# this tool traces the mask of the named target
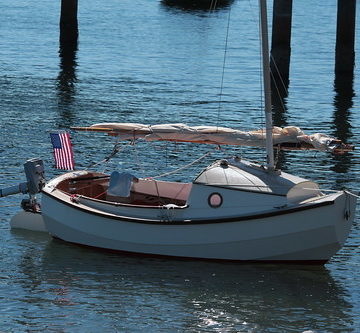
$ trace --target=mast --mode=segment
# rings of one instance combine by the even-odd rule
[[[274,170],[274,156],[273,145],[272,130],[273,126],[272,121],[272,111],[271,94],[270,71],[270,57],[269,53],[268,32],[267,13],[267,9],[266,0],[259,0],[261,29],[261,37],[263,69],[263,82],[264,86],[265,108],[266,139],[267,166],[268,170],[270,171]]]

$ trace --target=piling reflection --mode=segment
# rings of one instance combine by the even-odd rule
[[[58,100],[58,104],[59,110],[61,117],[62,126],[71,126],[71,119],[73,118],[72,111],[72,106],[75,98],[76,92],[76,81],[77,83],[76,70],[77,64],[76,59],[76,55],[78,47],[78,43],[77,40],[60,40],[59,56],[60,58],[60,69],[59,74],[57,80]]]
[[[59,104],[65,107],[71,105],[75,95],[76,91],[76,80],[77,82],[76,71],[77,64],[76,60],[77,46],[77,41],[71,41],[73,42],[60,43],[59,53],[60,61],[60,69],[58,77],[58,84]]]
[[[287,117],[287,110],[288,112],[287,103],[287,92],[288,86],[285,87],[283,93],[280,93],[276,86],[274,86],[272,92],[272,101],[273,121],[273,125],[276,126],[283,127],[288,126]]]
[[[39,287],[47,291],[47,304],[51,298],[52,308],[47,305],[47,312],[57,312],[57,306],[68,305],[77,316],[87,316],[100,308],[104,322],[113,319],[113,329],[131,330],[145,323],[154,329],[170,329],[184,331],[220,331],[225,328],[230,331],[245,331],[266,329],[270,332],[277,332],[286,328],[287,331],[302,332],[306,330],[340,332],[349,331],[352,324],[351,306],[347,301],[347,292],[335,281],[324,267],[268,265],[245,265],[196,261],[184,261],[131,257],[76,246],[57,240],[53,240],[48,243],[41,258],[35,259],[31,253],[25,255],[21,266],[25,277],[22,281],[24,289],[36,287],[41,298]],[[81,304],[86,304],[86,308],[82,310]],[[160,322],[153,318],[161,318]]]
[[[334,98],[334,117],[333,132],[335,136],[342,140],[346,142],[352,137],[350,114],[350,110],[353,105],[353,98],[355,95],[353,88],[353,73],[336,73],[335,77],[334,86],[335,97]]]
[[[351,142],[352,135],[351,114],[351,109],[353,105],[353,99],[355,95],[353,88],[353,71],[348,72],[336,72],[334,83],[334,111],[332,128],[333,132],[332,134],[346,143]],[[333,156],[334,165],[331,169],[337,173],[341,174],[345,174],[350,170],[352,159],[352,153],[345,153],[347,154]],[[342,186],[347,182],[340,176],[337,180],[337,185]]]
[[[67,0],[69,1],[62,0],[61,3],[60,30],[60,36],[59,40],[60,44],[59,48],[60,66],[59,74],[57,79],[58,97],[58,104],[61,120],[59,125],[67,127],[72,125],[72,107],[76,93],[76,83],[77,79],[76,74],[76,70],[77,64],[76,59],[76,55],[78,48],[78,27],[77,14],[78,0]]]

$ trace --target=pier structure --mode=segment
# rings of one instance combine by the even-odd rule
[[[291,36],[292,10],[293,0],[273,0],[273,15],[271,56],[272,82],[276,89],[276,93],[283,97],[287,97],[287,89],[289,82],[289,72],[291,53]],[[356,0],[337,0],[337,21],[335,55],[335,72],[348,73],[352,73],[354,68],[355,54],[354,48],[355,40]],[[61,0],[60,31],[60,44],[62,49],[68,43],[77,43],[78,35],[78,22],[77,18],[78,8],[78,0]],[[171,0],[174,2],[184,0]]]
[[[280,96],[285,96],[288,94],[283,91],[283,87],[287,87],[289,80],[289,71],[291,51],[291,36],[292,6],[293,0],[273,0],[273,18],[272,37],[271,60],[271,67],[273,75],[273,82],[280,91]],[[355,56],[354,46],[355,42],[356,6],[356,0],[337,0],[337,21],[335,55],[335,72],[345,72],[352,73],[354,68]]]

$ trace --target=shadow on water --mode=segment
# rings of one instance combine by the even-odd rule
[[[334,83],[334,90],[335,94],[334,99],[334,112],[332,128],[334,136],[342,140],[343,142],[348,143],[353,136],[352,132],[351,117],[351,113],[350,111],[353,105],[353,99],[355,95],[353,88],[353,72],[346,73],[336,72]],[[334,155],[333,158],[334,164],[331,170],[337,173],[346,174],[350,169],[352,161],[352,153],[346,153],[342,155]],[[341,179],[337,181],[338,185],[344,185]]]
[[[87,304],[84,313],[76,313],[76,316],[87,315],[93,311],[101,310],[103,321],[113,319],[113,329],[149,328],[160,329],[171,327],[175,330],[184,330],[213,331],[225,328],[237,331],[251,330],[271,332],[278,332],[285,328],[289,332],[302,332],[307,329],[336,332],[342,332],[352,326],[351,305],[346,301],[347,293],[331,276],[326,268],[314,266],[268,265],[239,265],[231,263],[217,263],[197,261],[185,261],[132,257],[75,246],[58,240],[50,240],[44,249],[43,255],[39,257],[37,253],[25,252],[18,266],[26,278],[22,279],[22,288],[36,294],[39,298],[31,302],[46,303],[47,313],[56,312],[65,305],[76,311],[81,311],[81,304]],[[42,299],[42,289],[47,291],[47,299]],[[62,325],[67,326],[66,317]],[[174,323],[174,313],[178,317]]]
[[[162,0],[161,3],[165,6],[172,7],[187,11],[197,10],[208,11],[215,10],[228,7],[235,1],[233,0],[179,0]]]

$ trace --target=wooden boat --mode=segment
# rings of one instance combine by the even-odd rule
[[[274,164],[274,145],[284,149],[315,149],[333,151],[342,151],[350,149],[335,139],[320,135],[307,136],[299,129],[292,127],[281,129],[272,127],[266,7],[266,0],[259,0],[261,10],[266,127],[265,131],[245,132],[225,128],[204,126],[191,127],[181,124],[154,125],[105,123],[76,129],[105,132],[122,140],[136,141],[137,139],[204,143],[208,144],[253,145],[266,147],[268,165],[260,165],[236,158],[215,161],[190,183],[180,183],[150,179],[138,179],[129,174],[116,172],[109,175],[83,170],[66,173],[49,181],[42,189],[42,215],[46,228],[50,234],[65,241],[88,246],[141,254],[219,260],[323,263],[330,259],[344,244],[349,234],[355,213],[356,197],[345,191],[323,192],[314,182],[276,170]]]
[[[126,198],[107,195],[110,177],[106,175],[84,171],[67,173],[49,182],[43,189],[42,213],[48,232],[58,238],[70,242],[107,249],[146,254],[207,259],[251,261],[285,261],[315,263],[325,263],[342,247],[350,231],[355,212],[356,198],[345,191],[341,191],[325,195],[319,189],[316,183],[281,172],[269,173],[266,168],[244,161],[234,159],[229,161],[218,161],[206,169],[191,183],[180,183],[142,179],[132,184],[131,195]]]

